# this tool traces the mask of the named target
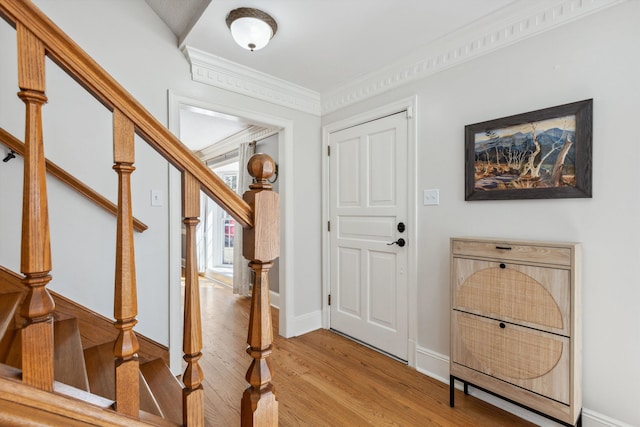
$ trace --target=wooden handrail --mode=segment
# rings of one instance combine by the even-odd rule
[[[85,197],[93,202],[100,207],[114,215],[117,215],[117,206],[109,200],[88,186],[54,163],[45,159],[47,172],[72,188]],[[0,127],[0,142],[15,152],[23,156],[24,154],[24,144],[4,129]],[[138,232],[142,232],[148,229],[148,226],[141,221],[134,217],[133,219],[134,227]]]
[[[187,171],[194,176],[201,186],[201,190],[214,200],[236,220],[243,227],[253,227],[253,213],[249,205],[218,177],[177,138],[136,100],[101,67],[29,0],[0,0],[0,15],[15,27],[17,23],[22,23],[41,41],[48,56],[112,112],[115,108],[122,112],[134,125],[137,134],[142,138],[180,171]]]

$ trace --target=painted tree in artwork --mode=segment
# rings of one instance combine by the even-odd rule
[[[497,133],[493,130],[486,130],[485,133],[486,137],[488,138],[490,142],[496,142],[500,139]],[[500,153],[499,149],[498,144],[494,144],[492,145],[495,145],[496,163],[499,167],[500,163]],[[493,144],[488,145],[490,146]]]
[[[559,148],[559,141],[554,142],[550,150],[543,156],[541,158],[536,166],[535,161],[536,157],[540,154],[542,149],[537,137],[535,124],[532,122],[530,125],[532,129],[531,133],[533,142],[535,147],[534,151],[530,154],[527,162],[524,167],[521,175],[523,176],[529,173],[531,178],[539,178],[541,166],[550,155]]]
[[[552,171],[551,178],[551,182],[553,186],[559,186],[561,181],[564,164],[565,158],[571,147],[573,143],[568,135],[565,139],[565,142],[557,158]]]
[[[559,185],[563,167],[566,156],[573,143],[570,139],[566,131],[566,122],[563,131],[562,136],[552,143],[551,148],[542,156],[536,165],[536,158],[541,154],[542,148],[537,136],[535,123],[530,123],[532,139],[535,149],[529,155],[528,159],[521,172],[521,176],[525,176],[528,172],[530,178],[540,178],[540,171],[543,164],[550,155],[559,149],[561,150],[557,157],[551,173],[551,184],[555,186]]]
[[[528,151],[519,150],[513,142],[505,151],[504,157],[506,158],[507,163],[507,167],[511,170],[521,170],[523,162],[524,162],[527,156]]]
[[[538,176],[534,175],[535,163],[535,159],[541,151],[541,147],[538,141],[536,133],[536,128],[534,122],[530,123],[532,130],[531,132],[532,136],[532,140],[534,144],[535,148],[530,154],[528,160],[524,166],[520,176],[524,176],[529,173],[531,178],[537,178]],[[539,168],[538,171],[539,174]]]

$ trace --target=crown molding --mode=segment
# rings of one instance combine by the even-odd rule
[[[297,110],[321,116],[399,87],[424,78],[526,39],[535,36],[629,0],[518,0],[506,7],[436,41],[389,65],[320,95],[316,92],[189,46],[183,47],[183,52],[189,61],[193,80]]]
[[[184,46],[183,51],[191,65],[192,80],[263,100],[276,104],[320,116],[320,94],[316,92],[225,59],[194,48],[189,46]]]
[[[479,57],[592,14],[629,0],[547,0],[532,2],[528,0],[520,0],[507,7],[476,22],[470,26],[435,41],[424,48],[382,69],[366,75],[322,95],[321,115],[329,113],[439,72]]]

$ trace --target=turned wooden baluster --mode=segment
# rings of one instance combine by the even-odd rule
[[[200,208],[200,184],[189,172],[183,172],[183,222],[186,227],[186,248],[184,322],[183,343],[184,359],[187,364],[182,380],[184,385],[183,394],[183,424],[190,427],[195,426],[204,426],[204,393],[202,385],[203,378],[203,372],[199,364],[199,360],[202,355],[202,333],[196,245],[196,227],[199,222]]]
[[[137,322],[137,299],[133,234],[134,236],[130,182],[131,174],[134,170],[134,125],[120,110],[114,110],[113,117],[114,155],[114,169],[118,175],[118,196],[115,284],[114,310],[115,326],[119,332],[114,348],[115,364],[115,389],[116,411],[137,418],[139,417],[139,363],[137,354],[139,346],[133,327]]]
[[[18,95],[26,105],[22,230],[21,255],[21,272],[25,275],[23,282],[29,290],[19,312],[26,320],[21,332],[22,350],[22,378],[25,383],[44,390],[52,391],[54,380],[53,325],[51,314],[55,307],[53,300],[45,287],[50,280],[51,260],[46,181],[46,173],[42,129],[42,106],[47,100],[45,93],[45,76],[44,45],[31,32],[20,24],[17,24],[19,81],[20,91]]]
[[[250,262],[250,267],[255,271],[255,281],[253,286],[248,336],[248,353],[253,359],[245,377],[250,385],[244,392],[241,403],[241,425],[246,426],[276,426],[278,422],[278,404],[273,386],[271,382],[272,376],[269,359],[272,349],[273,336],[269,292],[268,273],[273,261],[279,256],[280,235],[279,228],[279,195],[271,190],[271,185],[268,181],[275,171],[275,163],[270,157],[264,154],[253,155],[247,165],[250,175],[254,177],[254,182],[243,196],[244,200],[251,206],[254,213],[254,227],[243,229],[243,254]]]

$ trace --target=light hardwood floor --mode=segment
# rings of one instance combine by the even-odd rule
[[[447,385],[426,376],[398,362],[329,331],[319,330],[295,338],[285,339],[274,333],[275,341],[271,362],[279,405],[279,426],[532,426],[534,425],[472,397],[456,392],[456,408],[449,408],[449,389]],[[201,278],[201,288],[204,346],[201,362],[205,377],[205,413],[207,426],[238,426],[240,418],[240,398],[245,387],[244,376],[251,359],[245,352],[249,299],[233,295],[228,287]],[[273,310],[274,327],[277,332],[277,310]]]

